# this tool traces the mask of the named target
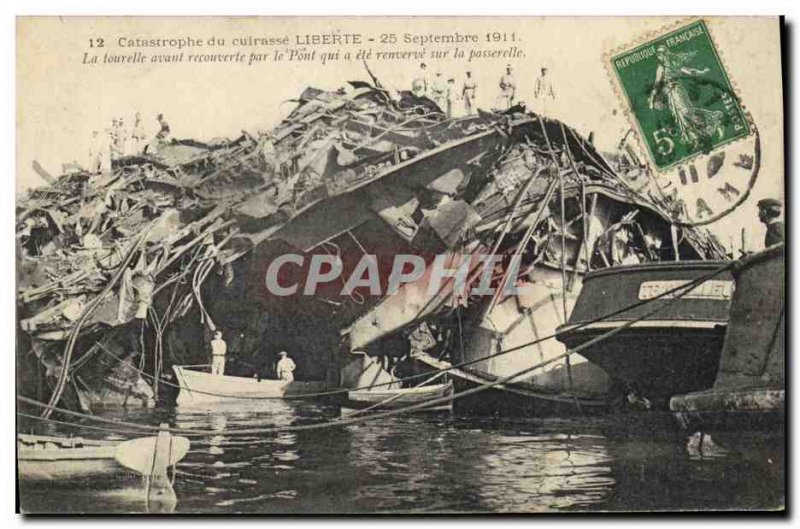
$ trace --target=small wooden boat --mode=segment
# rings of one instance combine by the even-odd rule
[[[551,393],[525,381],[521,382],[498,383],[491,388],[465,397],[455,401],[455,410],[466,415],[478,414],[476,415],[492,414],[514,416],[521,415],[533,417],[563,416],[601,413],[607,410],[606,400],[588,398],[564,393]],[[498,381],[499,377],[475,369],[453,368],[449,362],[436,359],[426,354],[420,354],[416,357],[420,362],[437,369],[446,369],[455,382],[455,389],[460,393],[488,383]]]
[[[453,386],[452,381],[444,383],[407,388],[387,389],[379,388],[364,390],[349,391],[347,395],[348,400],[347,407],[358,409],[367,407],[381,410],[402,408],[439,398],[451,396],[453,392]],[[452,408],[452,401],[442,404],[433,406],[425,409],[434,410],[444,410]]]
[[[18,434],[18,466],[20,478],[26,480],[54,480],[111,475],[125,470],[115,459],[117,443],[111,441],[91,440],[78,437],[58,437]]]
[[[649,399],[656,407],[666,409],[670,396],[710,388],[716,375],[729,315],[733,285],[731,274],[726,271],[702,283],[676,301],[671,294],[597,322],[592,321],[635,304],[658,296],[704,276],[727,263],[720,261],[679,261],[612,267],[586,274],[581,292],[567,324],[558,328],[558,340],[572,349],[592,339],[644,316],[658,306],[663,305],[662,309],[634,323],[624,330],[581,351],[581,355],[605,370],[625,393]]]
[[[158,469],[173,466],[185,456],[189,448],[189,440],[183,437],[172,436],[167,432],[162,432],[157,436],[134,439],[120,442],[88,439],[77,437],[47,436],[18,434],[17,452],[18,472],[20,479],[25,481],[86,479],[107,476],[153,476]]]
[[[223,401],[234,401],[245,402],[249,399],[280,398],[318,393],[333,389],[326,382],[318,381],[290,381],[229,376],[225,375],[214,375],[198,366],[172,366],[180,389],[176,403],[180,406],[191,406]]]
[[[736,286],[731,307],[730,318],[718,371],[712,388],[673,397],[670,402],[670,408],[682,426],[691,432],[699,431],[737,442],[736,437],[747,431],[759,431],[774,434],[783,432],[785,423],[785,274],[784,247],[782,244],[741,259],[733,270]]]

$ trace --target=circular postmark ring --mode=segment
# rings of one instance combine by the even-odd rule
[[[753,147],[753,162],[746,187],[736,200],[732,204],[722,211],[708,218],[694,221],[690,220],[682,220],[678,218],[670,211],[669,214],[671,220],[674,225],[680,227],[699,227],[708,225],[718,221],[730,214],[748,199],[749,195],[757,180],[759,174],[761,162],[761,150],[760,133],[748,114],[748,120],[751,127],[754,144]],[[663,200],[668,201],[661,186],[654,180],[653,185],[657,188]]]

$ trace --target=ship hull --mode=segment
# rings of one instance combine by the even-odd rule
[[[630,398],[643,401],[647,407],[667,409],[670,396],[710,388],[716,376],[727,324],[733,285],[730,273],[726,271],[710,277],[717,270],[723,269],[726,263],[709,261],[685,261],[614,267],[591,273],[584,278],[584,287],[567,325],[560,327],[558,339],[570,349],[580,348],[581,354],[605,370]],[[674,290],[695,280],[701,281],[696,287],[675,299]]]
[[[602,368],[625,387],[639,395],[644,396],[660,407],[664,406],[671,395],[712,386],[717,371],[725,330],[724,322],[713,321],[701,322],[664,321],[629,327],[612,338],[604,340],[582,352],[583,356]],[[576,347],[624,325],[621,321],[606,325],[589,326],[570,335],[566,342],[571,347]]]
[[[580,276],[575,277],[571,290],[561,291],[561,271],[545,267],[537,267],[532,275],[537,278],[537,283],[527,283],[525,295],[507,297],[499,302],[475,325],[465,324],[464,348],[455,355],[456,360],[465,365],[461,379],[456,375],[457,389],[471,388],[520,373],[524,373],[507,384],[502,384],[456,401],[454,409],[457,413],[473,415],[514,415],[536,417],[578,415],[589,409],[605,411],[607,398],[612,389],[611,381],[603,370],[579,355],[572,355],[567,363],[565,346],[554,339],[548,339],[563,322],[564,308],[562,296],[566,295],[567,311],[571,308],[580,289]],[[472,315],[478,315],[485,305],[475,305]]]

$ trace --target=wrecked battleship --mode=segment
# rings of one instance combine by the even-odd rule
[[[547,365],[522,379],[493,387],[488,397],[459,399],[456,408],[470,413],[502,410],[538,414],[569,412],[582,406],[604,408],[613,384],[601,369],[577,355],[563,357],[564,345],[552,340],[525,346],[503,356],[483,357],[548,336],[566,322],[586,272],[616,265],[663,261],[725,259],[725,250],[706,229],[681,227],[671,221],[682,206],[677,197],[655,192],[649,170],[624,150],[607,157],[567,124],[531,113],[521,103],[507,110],[450,119],[431,99],[386,90],[373,77],[372,82],[351,82],[336,92],[307,88],[297,99],[295,108],[271,131],[207,143],[163,137],[143,151],[116,158],[109,171],[93,172],[78,168],[27,194],[17,206],[18,299],[18,392],[36,400],[90,412],[114,406],[149,406],[175,397],[171,366],[207,364],[212,334],[221,330],[228,347],[227,375],[250,376],[259,371],[273,377],[278,353],[287,350],[296,361],[298,381],[321,381],[346,389],[381,384],[386,388],[405,387],[403,378],[463,362],[471,365],[451,372],[457,390],[518,372],[535,360]],[[268,264],[285,253],[335,256],[349,274],[365,254],[374,256],[383,271],[397,254],[417,255],[429,264],[441,254],[455,267],[463,256],[500,255],[491,283],[525,285],[525,294],[476,296],[457,291],[451,280],[432,292],[428,273],[388,294],[384,278],[380,295],[363,286],[343,294],[339,278],[317,289],[314,295],[275,296],[264,284]],[[292,269],[280,278],[286,284],[299,281],[308,270]],[[468,268],[468,285],[478,282],[478,269]]]

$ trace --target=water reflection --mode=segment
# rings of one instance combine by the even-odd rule
[[[240,513],[531,512],[566,510],[611,510],[774,507],[783,503],[783,452],[763,457],[752,456],[752,452],[724,452],[711,459],[692,456],[685,437],[664,429],[644,430],[596,420],[509,421],[453,417],[450,413],[421,414],[343,427],[242,436],[229,433],[234,429],[297,425],[336,419],[340,412],[338,406],[298,401],[264,401],[255,406],[234,406],[210,409],[137,410],[120,418],[149,423],[168,422],[177,427],[209,430],[215,433],[192,439],[191,451],[178,466],[175,487],[178,499],[176,513]],[[144,512],[145,506],[127,501],[123,495],[103,492],[94,487],[65,487],[53,484],[23,492],[23,508],[33,511],[112,512]]]
[[[569,434],[555,438],[547,436],[518,437],[511,439],[498,435],[491,444],[503,446],[503,449],[490,452],[481,457],[486,469],[481,475],[482,502],[489,510],[512,512],[545,511],[600,504],[616,482],[611,475],[610,458],[604,445],[607,440],[602,437]]]

